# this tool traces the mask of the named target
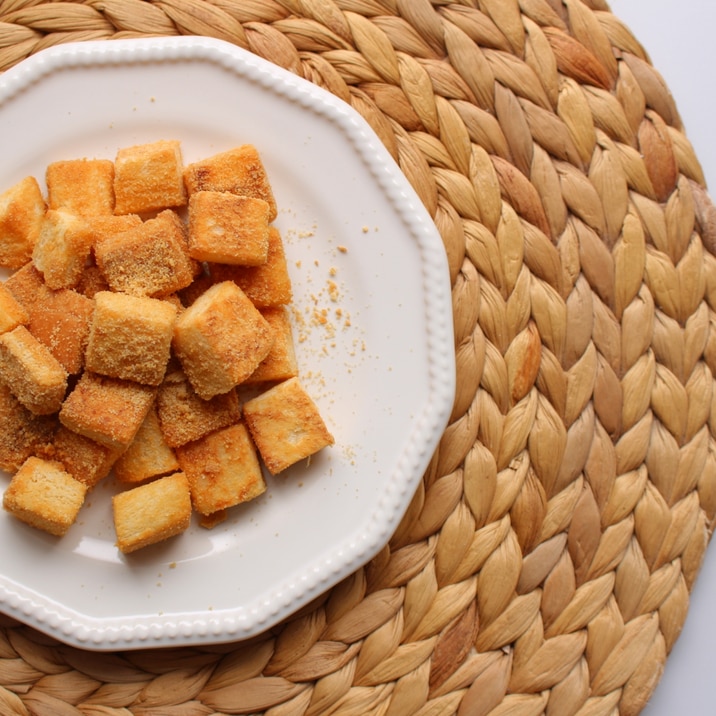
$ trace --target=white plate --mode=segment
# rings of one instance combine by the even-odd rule
[[[110,497],[115,487],[110,480],[97,486],[70,532],[60,540],[36,531],[3,512],[0,516],[0,610],[66,642],[89,649],[104,650],[240,640],[274,625],[368,561],[387,542],[406,509],[447,422],[454,395],[454,359],[449,275],[442,243],[431,219],[393,160],[364,121],[349,106],[319,88],[229,44],[205,38],[165,38],[62,45],[37,54],[0,77],[0,187],[5,188],[30,173],[42,181],[49,161],[85,157],[113,157],[119,147],[162,139],[180,139],[186,163],[247,142],[260,151],[276,195],[298,312],[306,318],[306,326],[296,325],[298,359],[303,379],[336,439],[336,445],[277,478],[269,478],[267,494],[232,513],[229,521],[209,532],[194,524],[184,535],[125,558],[114,547]],[[328,324],[310,321],[314,311],[327,311]]]

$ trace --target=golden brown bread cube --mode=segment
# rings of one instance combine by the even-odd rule
[[[63,536],[75,521],[86,495],[87,487],[75,479],[63,469],[60,463],[31,456],[23,464],[13,477],[3,496],[3,508],[18,519],[36,528],[57,536]]]
[[[30,260],[45,215],[46,203],[37,180],[33,176],[28,176],[0,194],[0,266],[11,269],[18,269]]]
[[[13,329],[19,325],[26,324],[29,320],[29,315],[26,309],[17,300],[9,289],[4,284],[0,284],[0,334]]]
[[[94,252],[97,264],[112,290],[137,296],[162,297],[178,291],[191,283],[194,275],[194,266],[188,254],[188,248],[184,225],[178,215],[173,210],[165,210],[134,228],[104,238],[95,245]]]
[[[177,472],[112,496],[113,514],[118,547],[122,553],[127,554],[178,535],[189,527],[192,509],[188,481],[184,474]]]
[[[114,465],[114,475],[120,482],[128,484],[139,484],[152,478],[172,473],[179,470],[179,465],[174,451],[167,445],[161,430],[155,406],[147,414],[145,419],[131,444],[122,454]]]
[[[334,440],[327,428],[316,405],[301,384],[298,378],[291,378],[274,386],[243,404],[243,416],[252,437],[269,472],[275,475],[293,464],[314,454],[325,447],[333,444]]]
[[[189,195],[201,191],[227,192],[262,199],[269,205],[269,221],[273,221],[278,214],[274,194],[263,163],[258,151],[253,145],[245,144],[189,164],[184,168],[184,181]]]
[[[179,315],[174,327],[173,349],[196,393],[203,399],[209,399],[219,394],[227,392],[251,375],[268,353],[273,342],[273,336],[268,323],[243,292],[232,282],[227,281],[211,287]]]
[[[90,372],[156,386],[162,381],[170,355],[171,342],[177,310],[173,303],[157,299],[104,291],[96,294],[85,358],[85,365]]]
[[[84,355],[87,343],[94,304],[92,300],[72,289],[61,289],[38,299],[31,310],[27,327],[31,334],[47,347],[69,375],[78,374],[84,366]]]
[[[48,209],[43,220],[32,254],[32,260],[35,266],[43,275],[46,284],[50,289],[74,288],[79,281],[91,251],[91,237],[84,219],[66,211]]]
[[[190,256],[200,261],[206,261],[251,266],[264,264],[268,257],[269,206],[264,200],[250,197],[236,195],[226,192],[199,191],[191,195],[188,206],[188,231]]]
[[[67,373],[48,348],[34,337],[25,326],[20,325],[14,329],[0,335],[0,380],[9,386],[20,402],[33,413],[40,415],[50,414],[59,410],[67,389]]]
[[[134,382],[102,376],[85,371],[64,401],[59,413],[60,422],[67,428],[114,449],[125,449],[130,445],[153,403],[155,396],[156,388]]]
[[[292,327],[287,307],[283,306],[276,306],[259,310],[268,323],[274,336],[274,340],[271,350],[257,368],[244,382],[247,385],[259,383],[282,381],[298,375],[298,367],[293,339]]]
[[[61,160],[50,163],[46,168],[47,201],[49,209],[62,209],[77,215],[111,215],[114,210],[114,164],[110,159],[81,159]]]
[[[115,203],[114,210],[116,214],[140,214],[170,207],[180,207],[186,204],[187,197],[183,179],[183,163],[180,142],[176,140],[159,140],[159,141],[122,148],[116,154],[114,165],[115,169],[114,181]]]
[[[42,275],[32,263],[27,263],[9,276],[4,285],[12,294],[17,301],[24,307],[26,311],[30,312],[37,301],[44,298],[52,295],[53,291],[46,284]]]
[[[256,451],[244,423],[238,423],[214,432],[196,441],[177,448],[177,456],[181,468],[188,478],[193,506],[201,515],[210,515],[255,498],[265,492],[266,486]]]
[[[108,475],[121,451],[109,447],[60,425],[54,437],[52,454],[54,459],[61,463],[64,469],[77,480],[92,489],[97,483]]]

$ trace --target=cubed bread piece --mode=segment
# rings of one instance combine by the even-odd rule
[[[113,514],[118,547],[122,553],[126,554],[181,534],[189,527],[192,509],[188,481],[184,474],[178,472],[117,494],[113,496]]]
[[[43,275],[45,282],[50,289],[74,288],[79,281],[91,252],[91,237],[84,219],[66,211],[48,209],[43,222],[33,250],[32,259],[35,266]]]
[[[32,412],[39,415],[50,414],[58,411],[67,391],[67,373],[48,348],[34,337],[25,326],[20,325],[11,331],[0,334],[0,378],[12,391],[21,403]]]
[[[113,467],[115,476],[120,482],[128,484],[139,484],[152,478],[176,472],[179,466],[175,453],[167,444],[161,431],[156,410],[153,406],[148,413],[137,434],[130,445],[122,454]]]
[[[292,326],[286,306],[277,306],[259,310],[268,323],[274,336],[274,341],[270,352],[253,373],[243,382],[247,385],[251,384],[282,381],[298,375],[298,368],[293,339]]]
[[[256,451],[244,423],[238,423],[210,434],[199,440],[179,447],[176,451],[181,469],[188,478],[193,506],[201,515],[211,515],[219,511],[256,498],[266,490],[266,486]]]
[[[211,262],[208,267],[215,282],[220,282],[228,280],[234,281],[246,294],[257,307],[261,308],[288,304],[292,299],[292,287],[282,239],[279,230],[274,226],[270,226],[268,256],[265,265],[246,267]]]
[[[227,281],[211,287],[178,316],[174,329],[173,348],[193,388],[201,398],[207,399],[229,391],[251,375],[268,353],[274,340],[269,324],[242,291],[233,282]]]
[[[46,181],[48,196],[47,202],[50,209],[61,209],[77,215],[112,215],[114,210],[114,164],[110,159],[81,159],[61,160],[50,163],[46,169]]]
[[[0,284],[0,333],[9,331],[22,324],[26,324],[29,320],[29,315],[27,311],[17,300],[9,289],[4,284]]]
[[[278,214],[274,194],[263,163],[258,151],[253,145],[245,144],[187,165],[184,171],[184,180],[189,195],[201,191],[211,191],[226,192],[263,199],[269,206],[269,221],[273,221]]]
[[[334,440],[327,428],[316,405],[301,384],[298,378],[291,378],[274,386],[243,404],[243,416],[252,437],[269,472],[275,475],[293,464],[314,454],[323,448],[333,444]]]
[[[78,481],[91,488],[108,475],[113,465],[121,453],[116,449],[109,447],[60,425],[54,437],[53,450],[53,457],[63,465],[64,469]]]
[[[18,269],[30,260],[42,224],[46,209],[46,204],[37,180],[33,176],[28,176],[0,194],[0,267]]]
[[[37,416],[24,407],[12,393],[9,387],[0,382],[0,469],[10,472],[15,472],[30,455],[43,457],[51,454],[53,440],[57,424],[55,416]]]
[[[118,150],[115,159],[114,189],[115,193],[115,214],[144,213],[171,207],[180,207],[186,205],[187,197],[183,179],[183,163],[180,142],[176,140],[160,140],[155,142],[127,147]]]
[[[9,276],[4,285],[29,314],[36,302],[44,298],[52,295],[53,291],[46,284],[42,275],[32,263],[28,263]]]
[[[93,301],[72,289],[61,289],[37,300],[31,311],[27,327],[31,334],[46,346],[63,367],[68,374],[79,374],[84,364],[84,357],[94,305]]]
[[[163,379],[170,353],[173,328],[177,313],[174,303],[153,298],[133,296],[111,292],[98,292],[94,299],[94,308],[85,358],[85,364],[88,370],[95,373],[151,385],[159,385]]]
[[[219,394],[207,400],[200,398],[193,389],[186,376],[181,370],[174,370],[167,373],[163,382],[159,387],[156,400],[157,411],[160,427],[165,440],[170,447],[176,447],[198,439],[213,431],[227,426],[240,420],[241,413],[238,396],[235,390],[231,390],[226,393]]]
[[[125,449],[130,445],[153,403],[155,396],[156,388],[134,382],[102,376],[85,371],[62,405],[59,415],[60,422],[67,428],[115,449]]]
[[[56,536],[63,536],[75,521],[86,496],[87,487],[65,471],[60,463],[30,456],[13,477],[3,496],[3,508],[21,521]]]
[[[223,192],[199,191],[190,196],[188,208],[189,255],[198,260],[249,266],[265,264],[268,257],[268,204],[264,200]]]
[[[94,249],[96,262],[112,290],[138,296],[162,297],[180,290],[193,282],[194,266],[188,254],[188,248],[184,225],[178,215],[173,210],[166,210],[136,227],[107,237],[96,244]]]

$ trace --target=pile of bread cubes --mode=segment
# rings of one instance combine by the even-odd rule
[[[111,496],[116,545],[125,554],[183,533],[196,512],[199,525],[210,529],[226,519],[228,509],[257,497],[267,490],[262,465],[273,475],[333,444],[333,437],[299,377],[289,312],[292,290],[281,234],[275,225],[277,205],[261,156],[252,144],[244,144],[185,165],[179,140],[162,139],[118,149],[114,160],[100,158],[62,159],[46,166],[44,191],[35,176],[28,176],[0,194],[0,263],[10,274],[0,286],[0,467],[12,475],[3,495],[3,508],[20,520],[52,535],[63,536],[77,519],[89,491],[112,472],[119,487]]]

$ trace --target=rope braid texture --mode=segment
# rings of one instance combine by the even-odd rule
[[[93,0],[84,2],[0,1],[0,69],[5,69],[45,47],[66,41],[180,34],[211,35],[243,47],[331,91],[366,117],[418,192],[443,236],[452,274],[458,385],[452,418],[406,516],[389,544],[368,565],[270,632],[242,644],[96,655],[62,645],[5,617],[0,622],[0,713],[45,716],[208,716],[215,713],[278,716],[612,715],[640,713],[652,692],[682,627],[716,514],[716,390],[716,214],[669,90],[634,37],[602,0]]]

